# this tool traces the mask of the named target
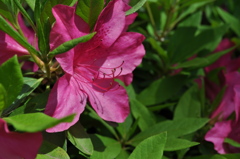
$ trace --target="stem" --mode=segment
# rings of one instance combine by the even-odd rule
[[[155,36],[156,36],[159,41],[161,41],[161,39],[158,34],[157,31],[156,25],[154,20],[153,15],[151,11],[151,9],[149,3],[150,2],[146,2],[146,5],[145,3],[147,10],[147,11],[149,15],[150,21],[153,27]]]

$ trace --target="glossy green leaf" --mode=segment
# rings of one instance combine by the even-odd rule
[[[227,143],[235,147],[236,147],[240,148],[240,143],[233,140],[229,138],[225,138],[224,141],[224,143]]]
[[[239,28],[240,24],[240,20],[235,17],[227,12],[220,8],[217,8],[217,10],[219,14],[222,18],[227,24],[230,24],[230,28],[239,36],[240,36],[240,30]]]
[[[30,25],[31,25],[34,30],[36,29],[35,26],[35,25],[30,17],[27,12],[23,7],[19,0],[13,0],[15,4],[18,8],[22,14],[26,19]]]
[[[96,33],[97,32],[92,32],[94,33],[91,33],[87,35],[83,36],[79,38],[73,39],[62,44],[49,53],[50,56],[54,56],[58,54],[64,53],[68,51],[73,48],[80,43],[82,43],[86,42],[92,38]]]
[[[92,155],[93,151],[93,146],[91,140],[89,136],[84,129],[84,128],[79,121],[76,124],[69,128],[67,132],[67,136],[70,142],[77,148],[82,152],[88,155]]]
[[[0,30],[4,31],[6,33],[12,37],[14,39],[20,44],[24,47],[30,52],[39,56],[40,56],[40,53],[30,44],[25,40],[25,38],[20,35],[16,30],[11,27],[13,26],[9,26],[11,25],[0,15]]]
[[[175,151],[187,148],[198,145],[200,143],[196,142],[192,142],[184,139],[174,138],[167,138],[166,144],[164,148],[164,151]]]
[[[109,125],[106,121],[99,117],[98,115],[91,107],[87,106],[86,108],[90,111],[89,116],[101,122],[109,131],[109,132],[113,133],[111,134],[114,135],[117,139],[118,137],[117,133],[113,127]]]
[[[160,133],[166,131],[167,131],[168,135],[169,138],[174,137],[178,137],[189,134],[203,127],[208,121],[208,119],[202,118],[182,118],[184,119],[174,120],[172,121],[168,120],[158,123],[146,130],[141,132],[132,138],[129,142],[129,144],[135,146],[139,144],[140,142],[149,137]]]
[[[178,92],[183,86],[187,80],[187,76],[181,75],[175,75],[177,76],[165,77],[167,78],[162,78],[154,82],[148,87],[141,92],[137,97],[138,100],[145,105],[151,105],[158,104],[165,101],[169,99],[178,93]],[[169,89],[170,88],[172,89]]]
[[[12,104],[6,111],[10,110],[19,106],[24,99],[29,95],[39,86],[43,79],[44,78],[34,79],[36,78],[23,77],[23,85],[22,89],[20,93],[17,97],[17,98]]]
[[[116,157],[120,154],[121,150],[121,144],[117,141],[111,138],[102,136],[95,134],[97,135],[92,135],[90,136],[92,140],[94,147],[94,151],[92,155],[91,154],[90,159],[112,159]]]
[[[70,159],[70,158],[65,150],[53,144],[46,141],[44,141],[40,149],[36,158],[37,159]]]
[[[139,0],[139,2],[130,9],[127,11],[126,10],[126,15],[129,15],[135,12],[141,8],[145,3],[147,0]]]
[[[163,152],[167,138],[167,133],[165,132],[154,136],[152,136],[144,140],[137,146],[129,157],[128,159],[148,159],[146,158],[153,159],[161,159],[163,155]]]
[[[14,56],[0,66],[0,83],[4,88],[6,92],[7,96],[6,102],[6,106],[10,106],[12,103],[17,97],[22,89],[23,83],[23,79],[19,63],[16,56]]]
[[[170,55],[170,59],[172,64],[179,62],[181,62],[186,59],[203,50],[206,50],[210,52],[214,49],[215,49],[222,39],[222,37],[226,32],[228,28],[228,26],[227,25],[223,25],[218,27],[212,28],[203,29],[200,33],[196,35],[196,33],[201,30],[196,29],[198,28],[190,27],[185,27],[179,28],[176,30],[174,35],[170,38],[170,42],[168,47],[168,51]]]
[[[74,116],[75,115],[71,115],[60,119],[53,118],[43,113],[31,113],[27,114],[22,114],[14,116],[3,118],[7,123],[12,125],[15,129],[19,131],[30,132],[37,132],[42,131],[48,128],[54,127],[54,126],[59,124],[63,122],[70,122],[73,120]]]
[[[4,18],[8,19],[12,24],[14,21],[14,19],[11,13],[11,11],[10,11],[8,6],[9,6],[8,2],[5,0],[1,0],[0,3],[0,16],[1,14]]]
[[[104,0],[82,0],[78,2],[76,10],[76,14],[80,16],[88,25],[89,23],[90,28],[92,29],[94,27],[95,23],[98,18],[98,17],[104,6]]]
[[[34,12],[36,0],[25,0],[25,1]]]
[[[196,27],[200,26],[202,19],[202,12],[200,11],[198,12],[197,12],[187,18],[177,26],[180,27],[185,27],[190,26],[188,27],[196,26]]]
[[[157,122],[154,120],[154,116],[147,108],[147,107],[137,100],[135,99],[130,99],[131,109],[131,111],[135,119],[139,119],[139,120],[138,124],[140,128],[142,131],[147,129],[151,126],[155,124]]]
[[[235,48],[237,47],[232,47],[232,48],[222,51],[211,54],[206,57],[197,57],[193,59],[179,64],[175,67],[174,68],[174,69],[185,68],[193,69],[206,67],[207,66],[213,63],[219,58],[225,54],[228,53]]]
[[[127,159],[129,157],[129,153],[125,150],[123,148],[119,154],[115,159],[125,159],[126,158]]]
[[[3,111],[6,106],[7,100],[7,94],[5,89],[1,83],[0,84],[0,117],[1,115],[2,110]]]
[[[174,120],[181,119],[181,118],[194,117],[200,117],[201,115],[201,106],[199,93],[199,89],[197,84],[195,84],[187,91],[186,91],[180,99],[180,100],[175,110],[174,115]]]

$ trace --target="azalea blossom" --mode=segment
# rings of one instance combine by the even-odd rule
[[[42,142],[42,136],[40,132],[36,133],[25,133],[13,132],[8,129],[8,125],[7,124],[4,120],[0,118],[0,159],[18,159],[22,158],[27,159],[31,159],[35,158],[37,154]]]
[[[142,42],[144,40],[144,36],[138,33],[130,32],[126,32],[128,25],[132,23],[136,16],[136,14],[126,16],[125,13],[130,7],[121,0],[113,0],[104,8],[99,17],[94,28],[96,35],[88,42],[80,44],[66,53],[58,55],[56,59],[58,61],[65,73],[56,83],[50,93],[48,102],[45,111],[45,113],[53,117],[58,118],[74,113],[76,114],[75,119],[70,123],[63,123],[53,128],[48,129],[48,132],[55,132],[62,131],[67,129],[79,120],[79,116],[83,112],[88,98],[88,100],[93,108],[101,118],[108,121],[119,122],[123,122],[129,113],[129,102],[127,94],[124,88],[114,80],[118,78],[127,84],[130,84],[132,80],[132,71],[140,64],[145,52]],[[54,47],[72,39],[77,38],[90,33],[90,28],[80,17],[75,14],[75,8],[62,5],[58,5],[53,8],[53,14],[56,20],[51,35],[55,37],[55,40],[53,45]]]
[[[215,123],[214,127],[210,130],[209,130],[205,136],[205,140],[213,143],[214,144],[214,148],[217,152],[221,154],[232,153],[238,153],[240,152],[240,148],[235,147],[230,145],[230,144],[224,142],[225,139],[228,138],[233,140],[236,142],[240,143],[240,138],[239,134],[240,132],[239,123],[240,125],[239,121],[231,120],[227,120],[229,121],[223,121]]]

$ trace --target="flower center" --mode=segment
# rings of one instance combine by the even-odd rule
[[[119,88],[119,84],[115,81],[115,78],[119,77],[121,74],[123,69],[122,66],[124,64],[124,60],[121,64],[114,68],[108,67],[97,66],[92,64],[77,64],[77,66],[75,69],[75,74],[74,74],[78,81],[85,83],[93,84],[92,85],[92,86],[96,91],[103,92],[103,93],[111,90],[112,91],[116,90]]]

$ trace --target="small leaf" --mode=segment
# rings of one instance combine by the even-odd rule
[[[76,14],[80,16],[88,25],[89,23],[89,25],[91,29],[93,28],[98,17],[104,6],[104,0],[82,0],[78,2],[76,10]]]
[[[187,80],[187,76],[181,75],[177,75],[175,76],[168,77],[166,78],[162,78],[154,82],[148,87],[141,92],[137,97],[138,100],[145,105],[151,105],[158,104],[167,100],[177,94],[177,93],[183,86]],[[172,89],[169,89],[170,88]]]
[[[92,155],[93,151],[93,146],[90,138],[84,129],[84,127],[79,123],[81,122],[77,122],[76,124],[69,128],[69,130],[67,132],[67,136],[70,142],[77,148],[84,153],[88,155]]]
[[[135,12],[141,8],[145,3],[147,0],[139,0],[139,2],[130,9],[127,11],[126,10],[126,15],[129,15]]]
[[[36,159],[70,159],[70,158],[66,152],[67,151],[65,151],[61,148],[57,146],[46,141],[44,141],[40,149],[39,148],[39,152]]]
[[[53,118],[43,113],[30,113],[28,114],[22,114],[14,116],[3,118],[7,123],[13,125],[17,131],[32,132],[37,132],[42,131],[48,128],[54,127],[54,126],[63,122],[70,122],[73,120],[74,116],[75,115],[70,115],[66,117],[59,119]]]
[[[137,100],[135,99],[130,99],[131,109],[131,111],[135,119],[138,119],[139,117],[139,121],[138,124],[140,128],[142,131],[147,129],[151,126],[155,124],[157,122],[154,120],[154,116],[147,108],[147,107]]]
[[[97,134],[95,135],[90,135],[91,138],[94,146],[94,151],[92,155],[91,154],[90,159],[112,159],[118,156],[119,153],[120,155],[121,149],[121,144],[117,141],[111,138],[102,136]]]
[[[24,83],[20,94],[17,97],[17,98],[12,104],[6,111],[7,112],[11,110],[12,110],[20,105],[22,101],[36,89],[42,81],[43,79],[44,78],[37,79],[25,77],[23,79],[23,83]]]
[[[2,109],[3,111],[6,106],[6,99],[7,101],[6,97],[7,99],[7,94],[5,89],[1,83],[0,84],[0,117],[1,115]]]
[[[164,149],[166,151],[175,151],[187,148],[198,145],[199,143],[196,142],[192,142],[184,139],[172,138],[168,138]]]
[[[235,147],[236,147],[240,148],[240,143],[233,140],[229,138],[225,138],[224,141],[224,143],[227,143]]]
[[[240,24],[240,20],[230,14],[222,9],[218,7],[217,10],[219,14],[222,18],[227,24],[230,24],[230,28],[239,36],[240,36],[240,30],[239,28]]]
[[[36,0],[25,0],[26,2],[33,11],[34,11]]]
[[[94,33],[91,33],[87,35],[83,36],[79,38],[73,39],[62,44],[49,53],[50,56],[54,56],[58,54],[64,53],[68,51],[73,48],[80,43],[83,43],[89,41],[96,33],[97,32],[92,32]]]
[[[237,46],[233,47],[229,49],[222,51],[211,54],[206,57],[197,57],[193,59],[179,64],[175,67],[174,68],[174,69],[185,68],[193,69],[202,68],[207,66],[213,63],[219,58],[225,54],[228,53],[235,48],[237,48],[235,47]]]
[[[0,83],[4,88],[6,92],[7,96],[6,102],[6,106],[10,106],[15,99],[16,99],[20,92],[22,88],[23,84],[23,79],[19,63],[16,56],[14,56],[0,66]]]
[[[152,136],[144,140],[137,146],[129,157],[128,159],[148,159],[146,158],[153,159],[161,159],[163,155],[163,152],[167,138],[167,133],[165,132],[154,136]]]
[[[199,97],[199,89],[197,84],[193,85],[188,91],[186,91],[180,99],[180,100],[174,112],[174,120],[181,119],[181,118],[194,117],[200,117],[201,115],[201,105]]]
[[[207,123],[209,119],[201,118],[182,118],[184,119],[180,119],[171,121],[164,121],[154,125],[146,130],[141,132],[132,138],[129,142],[129,144],[134,146],[138,145],[141,141],[151,136],[158,134],[162,132],[167,131],[168,135],[169,138],[174,137],[178,137],[192,133],[201,128]]]

